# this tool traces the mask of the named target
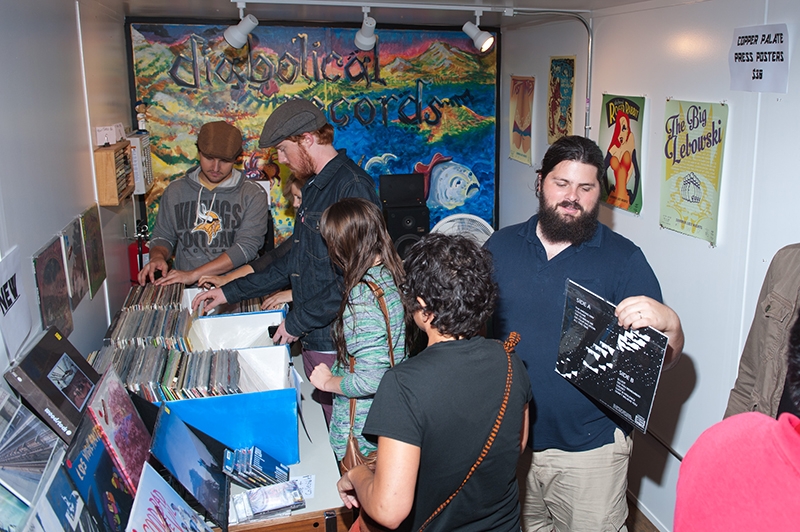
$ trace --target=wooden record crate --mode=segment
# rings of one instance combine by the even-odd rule
[[[98,194],[98,201],[101,206],[117,206],[132,194],[134,189],[134,180],[131,147],[129,140],[122,140],[112,145],[97,147],[94,152],[96,178]]]

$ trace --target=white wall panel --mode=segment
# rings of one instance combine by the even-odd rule
[[[602,221],[641,246],[661,282],[665,301],[680,314],[687,338],[684,359],[662,377],[649,429],[683,455],[703,430],[721,419],[737,369],[739,355],[753,315],[756,298],[771,256],[783,245],[800,241],[799,216],[791,202],[800,195],[800,180],[794,158],[798,136],[792,132],[800,116],[798,68],[792,65],[788,94],[763,94],[731,91],[727,55],[735,27],[786,22],[790,36],[790,58],[797,59],[797,34],[800,11],[794,1],[713,0],[675,5],[663,0],[593,13],[594,53],[592,84],[592,124],[599,123],[602,93],[646,96],[645,135],[641,140],[644,205],[640,216],[609,208],[600,209]],[[717,246],[658,227],[665,102],[667,98],[727,103],[730,107],[722,177]],[[503,34],[501,109],[508,109],[508,74],[534,75],[537,80],[534,107],[534,158],[538,163],[546,148],[544,134],[548,56],[576,53],[585,58],[581,24],[573,22],[510,29]],[[650,437],[638,435],[631,470],[631,489],[648,515],[664,530],[671,529],[678,462]],[[535,173],[508,159],[508,117],[501,114],[500,225],[505,226],[528,218],[537,204],[531,189]],[[582,134],[582,110],[576,106],[575,133]],[[583,70],[578,68],[576,87],[581,90]]]

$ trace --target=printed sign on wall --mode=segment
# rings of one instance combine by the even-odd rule
[[[789,57],[789,36],[786,23],[736,28],[729,53],[729,65],[731,76],[731,90],[786,93],[788,89]]]
[[[724,143],[727,132],[728,105],[722,104],[667,100],[665,113],[663,155],[665,161],[661,192],[660,226],[716,244],[720,186]]]

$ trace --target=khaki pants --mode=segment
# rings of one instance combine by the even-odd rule
[[[593,450],[580,452],[568,452],[552,449],[536,452],[526,451],[520,459],[518,473],[520,489],[522,528],[523,532],[627,532],[625,524],[628,513],[626,497],[628,465],[632,448],[632,436],[626,437],[620,429],[615,429],[615,442]]]

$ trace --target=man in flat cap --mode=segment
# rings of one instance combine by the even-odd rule
[[[295,217],[292,249],[265,271],[254,273],[197,296],[192,305],[196,309],[203,300],[207,310],[226,302],[232,303],[273,292],[284,287],[288,279],[291,284],[293,296],[293,307],[279,327],[273,338],[276,344],[302,340],[304,367],[307,377],[320,362],[332,367],[336,355],[331,333],[331,325],[337,314],[343,297],[341,272],[337,272],[330,261],[326,245],[320,234],[320,220],[324,209],[343,198],[360,196],[380,206],[373,179],[347,156],[345,150],[336,150],[332,145],[334,130],[318,107],[308,100],[296,99],[284,103],[274,110],[264,125],[259,144],[261,148],[277,147],[279,163],[286,164],[298,179],[308,179],[302,190],[303,202]],[[326,421],[330,420],[332,397],[330,393],[317,391],[314,398],[322,403]]]
[[[201,275],[215,275],[225,273],[254,259],[263,245],[269,217],[268,200],[265,190],[257,184],[249,181],[233,166],[242,153],[242,136],[240,130],[224,121],[208,122],[202,126],[197,138],[199,165],[190,169],[185,176],[170,183],[161,196],[156,222],[150,241],[150,260],[139,273],[138,280],[142,286],[148,281],[163,285],[177,283],[191,285],[196,283]],[[173,269],[168,268],[168,260],[173,257]],[[161,272],[161,277],[155,280],[156,272]]]

